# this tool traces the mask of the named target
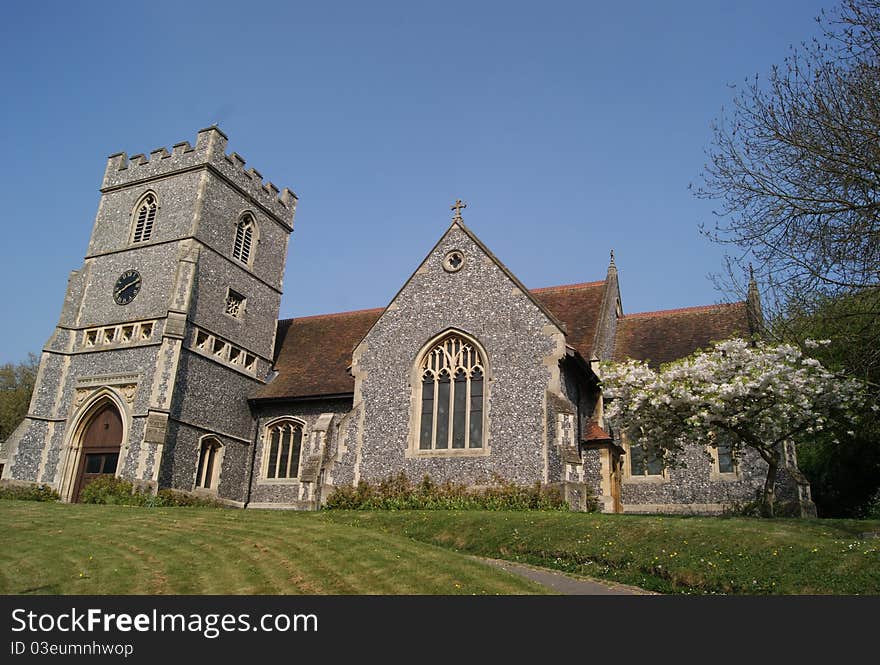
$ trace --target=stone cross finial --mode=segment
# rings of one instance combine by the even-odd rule
[[[467,207],[467,204],[458,199],[455,203],[450,209],[454,211],[453,221],[463,221],[461,214],[461,210]]]

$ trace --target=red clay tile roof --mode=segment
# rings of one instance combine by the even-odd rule
[[[738,336],[749,336],[749,329],[746,302],[732,303],[625,315],[618,320],[613,360],[620,361],[630,358],[646,361],[653,367],[685,357],[699,349],[708,347],[711,342]]]
[[[253,399],[287,399],[353,393],[355,381],[349,372],[352,351],[382,314],[384,308],[373,309],[280,320],[277,329],[274,363],[279,374],[275,379],[258,390]],[[534,297],[568,326],[568,342],[585,357],[590,356],[601,304],[604,281],[530,290]]]
[[[567,343],[573,347],[587,360],[591,357],[597,327],[599,320],[605,281],[593,282],[558,286],[530,290],[530,292],[567,326]]]
[[[587,424],[585,428],[584,437],[584,441],[611,441],[612,437],[603,429],[598,424],[596,421],[591,419]]]
[[[274,362],[279,375],[255,394],[254,399],[287,399],[354,393],[354,380],[348,371],[353,350],[382,314],[384,308],[373,309],[281,320],[278,324]],[[627,315],[618,321],[614,358],[618,360],[630,357],[647,361],[654,366],[685,356],[713,341],[748,333],[745,302],[731,305],[721,305]],[[591,357],[605,281],[533,289],[530,293],[566,325],[568,330],[567,342],[585,358]]]
[[[275,366],[279,373],[275,379],[259,389],[254,399],[279,399],[353,393],[354,381],[348,370],[351,363],[352,351],[383,312],[384,308],[280,320],[277,329],[275,351]]]

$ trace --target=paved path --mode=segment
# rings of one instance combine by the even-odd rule
[[[525,577],[564,595],[657,595],[653,592],[635,587],[609,582],[601,582],[586,578],[574,577],[551,570],[508,561],[484,558],[477,558],[482,562],[492,565],[513,574]]]

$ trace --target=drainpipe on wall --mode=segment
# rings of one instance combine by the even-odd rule
[[[254,438],[252,444],[252,450],[248,467],[247,480],[247,491],[243,507],[243,510],[247,508],[250,502],[252,492],[253,480],[253,471],[255,463],[255,458],[257,445],[257,441],[259,437],[259,415],[255,420],[255,429]]]

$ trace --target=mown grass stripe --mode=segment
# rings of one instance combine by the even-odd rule
[[[826,594],[880,594],[880,540],[859,535],[878,529],[880,522],[851,520],[766,520],[739,518],[614,515],[562,513],[422,511],[325,511],[318,519],[360,527],[370,532],[379,530],[485,557],[511,560],[624,583],[662,592],[689,593]]]
[[[102,594],[233,593],[247,594],[410,593],[544,593],[544,588],[447,551],[389,533],[367,532],[348,525],[317,519],[319,515],[198,508],[136,508],[115,506],[47,504],[0,500],[0,526],[7,535],[0,553],[0,593]]]

